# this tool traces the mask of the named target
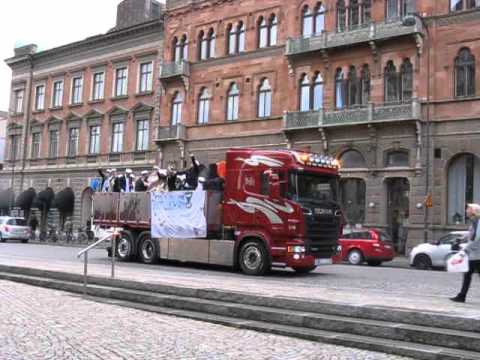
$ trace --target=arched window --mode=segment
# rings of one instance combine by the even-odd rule
[[[347,87],[348,101],[347,105],[350,106],[354,106],[358,104],[359,95],[358,82],[356,71],[356,68],[352,65],[349,70],[348,76]]]
[[[215,31],[212,29],[210,29],[208,35],[208,58],[213,58],[215,57],[216,47],[216,38]]]
[[[258,97],[258,117],[262,118],[271,116],[272,100],[272,90],[270,85],[268,79],[263,79],[259,88]]]
[[[342,109],[346,106],[345,91],[345,79],[343,71],[340,67],[336,72],[335,79],[335,104],[337,109]]]
[[[480,162],[479,158],[472,154],[463,154],[456,157],[451,163],[448,169],[448,224],[466,224],[466,219],[465,212],[466,204],[471,203],[480,203]]]
[[[258,47],[260,48],[264,48],[268,46],[268,33],[269,28],[266,20],[264,17],[260,17],[258,24]]]
[[[302,14],[303,24],[302,29],[302,33],[303,37],[307,38],[312,36],[313,32],[313,15],[308,6],[307,4],[303,9]]]
[[[324,88],[323,79],[320,73],[317,73],[314,79],[313,90],[313,110],[318,111],[323,108],[323,92]]]
[[[364,158],[360,152],[356,150],[347,150],[340,156],[339,160],[342,169],[356,169],[360,168],[362,169],[367,168],[366,162]]]
[[[310,93],[311,89],[310,81],[308,77],[305,73],[301,79],[300,86],[300,111],[305,112],[310,111],[310,101],[311,97]]]
[[[208,59],[208,55],[209,47],[208,39],[206,35],[202,30],[199,35],[198,42],[200,46],[199,45],[199,50],[198,59],[200,60],[204,60]]]
[[[229,24],[227,28],[228,32],[228,54],[231,55],[236,54],[237,52],[237,32],[235,28],[232,24]]]
[[[401,67],[401,95],[402,101],[411,101],[413,94],[413,67],[409,59],[405,59]]]
[[[345,219],[348,225],[352,225],[363,224],[365,221],[366,197],[366,184],[364,180],[360,179],[349,178],[340,180],[340,202]]]
[[[468,48],[462,48],[455,60],[455,96],[460,97],[471,96],[475,96],[475,59]]]
[[[172,44],[175,50],[174,53],[174,61],[176,62],[180,62],[183,60],[187,60],[188,58],[188,43],[186,35],[183,35],[181,39],[179,40],[175,37]]]
[[[237,29],[238,39],[238,52],[240,53],[245,51],[245,42],[246,44],[245,38],[246,34],[245,25],[242,21],[238,25]]]
[[[173,98],[172,105],[171,121],[171,125],[174,126],[182,123],[182,113],[183,97],[181,93],[180,92],[176,92]]]
[[[367,24],[371,22],[371,0],[363,0],[362,7],[362,17],[361,21],[363,24]]]
[[[361,103],[362,105],[366,105],[369,103],[370,99],[370,74],[369,67],[366,63],[362,68],[361,75],[360,85],[361,89],[360,91],[361,95]]]
[[[269,46],[274,46],[277,44],[278,28],[278,21],[276,15],[272,15],[270,18],[269,29]]]
[[[345,4],[344,0],[339,0],[337,3],[337,32],[341,32],[345,31],[346,19],[346,11]]]
[[[314,34],[318,34],[322,33],[325,29],[325,9],[322,3],[320,3],[316,6],[315,10],[314,21]]]
[[[354,29],[358,27],[360,23],[360,13],[359,4],[358,0],[350,0],[349,11],[349,27],[350,29]]]
[[[409,167],[409,155],[408,151],[396,150],[397,151],[392,151],[387,153],[385,160],[385,167]]]
[[[237,84],[236,83],[232,83],[230,87],[228,92],[227,103],[227,120],[230,121],[238,120],[239,114],[239,89]]]
[[[208,123],[209,119],[210,105],[210,95],[207,88],[203,88],[201,92],[200,93],[199,99],[198,114],[198,123],[200,124],[204,124]]]
[[[384,73],[385,93],[385,102],[387,103],[398,102],[399,98],[398,80],[398,76],[395,65],[394,65],[393,61],[388,61],[387,65],[386,65]]]
[[[177,37],[174,37],[172,43],[173,54],[172,61],[178,62],[180,61],[181,53],[181,46],[180,42]]]

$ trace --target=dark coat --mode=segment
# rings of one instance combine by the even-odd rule
[[[134,190],[135,188],[135,192],[146,192],[147,190],[147,186],[146,186],[144,181],[143,178],[140,178],[136,180]]]

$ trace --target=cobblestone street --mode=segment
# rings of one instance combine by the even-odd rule
[[[144,312],[108,304],[85,300],[80,297],[57,291],[43,289],[10,282],[0,281],[0,352],[2,360],[16,360],[119,359],[318,359],[343,359],[347,360],[402,359],[406,358],[294,339],[285,337],[229,328],[223,326]]]

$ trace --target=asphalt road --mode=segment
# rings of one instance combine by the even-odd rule
[[[172,278],[183,280],[199,279],[199,281],[213,281],[233,283],[248,283],[251,287],[266,285],[280,287],[288,286],[293,292],[295,288],[321,288],[331,290],[340,290],[360,294],[371,294],[403,297],[411,295],[430,297],[450,297],[456,295],[461,285],[461,274],[451,274],[444,271],[425,271],[407,268],[397,268],[386,266],[377,267],[342,265],[332,265],[319,268],[309,275],[300,275],[288,270],[275,270],[266,277],[249,277],[226,268],[179,264],[163,262],[157,265],[146,265],[135,263],[117,263],[118,269],[130,270],[138,274],[144,272],[150,274],[158,274],[158,280]],[[53,262],[66,265],[73,264],[78,266],[81,260],[76,257],[79,248],[13,243],[0,243],[0,262],[12,264],[16,262],[40,261],[47,263]],[[101,249],[94,249],[89,256],[90,264],[104,265],[108,266],[110,260],[106,255],[106,251]],[[469,295],[471,299],[480,299],[480,277],[475,275]]]

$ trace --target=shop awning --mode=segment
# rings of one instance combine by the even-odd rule
[[[0,192],[0,209],[9,209],[9,208],[14,206],[15,204],[15,195],[12,189],[7,189]]]
[[[29,189],[21,193],[17,198],[15,204],[15,206],[20,208],[23,210],[29,210],[32,206],[33,200],[34,200],[36,196],[36,192],[33,188],[29,188]]]
[[[70,188],[66,188],[57,193],[52,204],[52,207],[57,208],[60,212],[65,213],[72,213],[74,209],[75,196],[73,190]]]
[[[55,194],[53,190],[53,189],[49,188],[49,187],[44,190],[38,193],[36,197],[34,199],[32,206],[41,209],[45,209],[47,210],[51,208],[52,202],[55,197]]]

